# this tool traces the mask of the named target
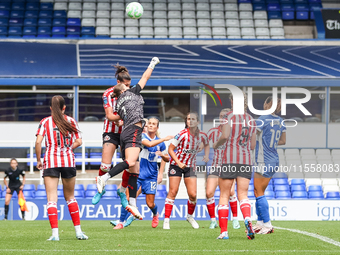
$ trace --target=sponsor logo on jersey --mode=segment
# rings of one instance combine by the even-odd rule
[[[178,140],[179,136],[179,134],[178,134],[174,137],[174,139]]]
[[[108,102],[107,97],[104,97],[103,100],[105,106]]]
[[[110,138],[107,134],[104,138],[104,141],[109,141],[110,139]]]
[[[197,150],[189,149],[185,149],[184,148],[183,153],[193,154],[197,153]]]
[[[175,169],[171,169],[170,172],[171,176],[172,175],[176,174],[176,170]]]

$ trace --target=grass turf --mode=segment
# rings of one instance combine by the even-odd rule
[[[241,229],[237,230],[232,229],[232,225],[229,226],[229,240],[215,240],[219,234],[219,227],[213,230],[209,229],[209,221],[198,221],[200,229],[195,230],[185,221],[170,221],[171,230],[162,230],[162,220],[156,229],[151,229],[151,221],[134,221],[132,225],[122,230],[113,230],[108,221],[82,221],[82,230],[89,236],[89,240],[76,240],[74,229],[71,221],[59,221],[60,242],[49,242],[45,240],[51,236],[49,221],[2,221],[0,236],[0,254],[98,254],[102,253],[109,254],[113,253],[132,254],[169,254],[173,253],[184,254],[219,254],[223,253],[234,254],[248,253],[285,254],[333,254],[340,253],[340,247],[309,236],[278,229],[272,234],[264,235],[256,235],[255,240],[247,240],[244,226],[240,221]],[[281,227],[301,230],[331,238],[340,243],[340,237],[338,233],[340,222],[276,222],[272,225]]]

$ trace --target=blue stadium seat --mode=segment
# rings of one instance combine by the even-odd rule
[[[7,10],[0,10],[0,18],[9,18],[9,11]]]
[[[308,191],[310,192],[317,191],[321,191],[322,193],[323,190],[321,185],[311,185],[310,187],[309,185]]]
[[[44,26],[51,27],[52,25],[52,19],[39,18],[38,22],[38,26],[41,27],[46,27]]]
[[[326,199],[331,199],[336,200],[340,199],[340,193],[338,192],[327,192],[326,197]]]
[[[37,25],[37,19],[25,18],[24,21],[24,26],[32,27],[36,27]]]
[[[292,179],[291,181],[291,185],[305,185],[305,183],[304,179]]]
[[[34,198],[34,191],[30,190],[25,190],[24,189],[23,194],[25,198],[26,199],[30,199]]]
[[[264,0],[252,0],[252,4],[264,4],[267,2]]]
[[[65,10],[55,10],[53,16],[53,18],[67,18],[67,14]]]
[[[266,5],[264,4],[253,4],[253,11],[266,11]]]
[[[4,191],[1,191],[2,196],[0,197],[5,198],[6,194],[6,190],[2,190]]]
[[[309,10],[310,12],[309,5],[307,4],[296,4],[295,8],[296,10],[296,19],[299,20],[308,20],[309,18]]]
[[[306,191],[306,186],[304,185],[292,185],[291,188],[291,192],[298,191]]]
[[[308,0],[294,0],[296,4],[308,4]]]
[[[25,2],[25,0],[12,0],[12,2]]]
[[[115,184],[109,184],[105,186],[105,190],[108,191],[117,191],[117,185]]]
[[[310,6],[310,19],[313,20],[315,19],[314,12],[314,10],[318,10],[322,8],[322,4],[320,3],[310,3],[309,8]]]
[[[274,186],[272,185],[268,185],[266,189],[266,191],[274,191]]]
[[[52,34],[55,35],[65,35],[66,33],[66,28],[64,27],[53,27],[52,30]]]
[[[220,191],[220,187],[218,185],[216,188],[216,191]]]
[[[27,190],[31,190],[35,191],[35,185],[33,184],[25,184],[23,189],[24,191]]]
[[[157,190],[160,191],[166,191],[166,185],[159,184],[158,186],[157,184]]]
[[[97,187],[96,184],[88,184],[86,190],[88,191],[92,190],[90,191],[94,190],[97,191]]]
[[[28,2],[26,5],[26,10],[38,11],[40,8],[39,3],[37,2]]]
[[[59,190],[63,190],[63,185],[61,184],[59,184],[57,188]]]
[[[267,3],[273,3],[278,4],[281,2],[278,0],[266,0]]]
[[[90,157],[88,157],[92,159],[95,158],[100,158],[101,160],[102,154],[101,152],[95,152],[91,151],[90,153]],[[99,166],[101,164],[100,161],[98,162],[91,162],[91,166]]]
[[[280,0],[281,8],[282,6],[282,4],[292,4],[295,2],[292,0]]]
[[[80,27],[67,27],[66,31],[67,35],[75,35],[80,36]]]
[[[66,19],[53,19],[53,27],[62,27],[66,26]],[[74,155],[75,153],[75,158],[77,159],[82,158],[82,153],[80,152],[75,152]],[[76,162],[76,166],[81,165],[82,165],[82,162]],[[85,158],[88,158],[88,154],[89,153],[85,152]],[[85,162],[85,166],[86,165],[89,163]]]
[[[278,173],[275,173],[272,180],[275,179],[288,179],[288,177],[286,173],[280,172],[276,172]]]
[[[84,191],[85,189],[84,190],[84,185],[82,184],[75,184],[75,190],[80,190]]]
[[[252,177],[249,183],[249,185],[254,185],[254,178]]]
[[[25,14],[25,18],[29,18],[33,19],[34,17],[34,19],[38,18],[38,11],[26,11]]]
[[[294,191],[292,194],[292,198],[297,199],[306,199],[308,198],[307,193],[306,191]]]
[[[45,185],[43,184],[38,184],[37,187],[37,191],[45,190]]]
[[[144,194],[140,194],[137,199],[145,199],[146,195]]]
[[[14,11],[12,10],[20,11],[24,11],[25,9],[25,4],[22,2],[16,2],[12,3],[11,10]]]
[[[58,198],[64,198],[64,195],[63,190],[57,190]]]
[[[274,186],[275,192],[282,191],[290,191],[290,189],[289,185],[276,185],[278,186]]]
[[[273,178],[274,186],[281,185],[289,185],[288,179],[279,178],[275,178],[274,180]]]
[[[276,11],[272,11],[268,12],[268,17],[269,21],[271,19],[282,19],[282,15],[280,11],[274,12]]]
[[[251,3],[251,0],[238,0],[238,3]]]
[[[283,4],[281,5],[282,13],[282,19],[285,20],[294,20],[295,18],[295,8],[294,4],[292,4],[286,3],[288,4]]]
[[[248,190],[249,191],[254,191],[254,186],[253,185],[249,185]]]
[[[37,190],[35,194],[35,198],[38,199],[46,199],[46,191],[44,190]]]
[[[44,3],[40,3],[40,10],[44,10],[53,11],[53,2],[42,2]]]
[[[7,27],[9,24],[8,19],[0,19],[0,27]]]
[[[254,191],[249,191],[248,189],[248,198],[251,199],[255,199]]]
[[[40,11],[39,14],[39,18],[53,18],[53,11],[49,11],[43,10],[45,11]]]
[[[53,19],[52,27],[53,26],[66,26],[66,19],[62,19],[57,18]],[[82,153],[76,152],[75,151],[75,156],[76,158],[80,158],[82,157]],[[88,158],[88,153],[86,153],[85,157]],[[81,162],[76,162],[76,164],[80,163],[81,165]]]
[[[107,190],[103,196],[101,197],[104,199],[108,199],[117,198],[118,196],[116,191],[111,190]]]
[[[274,199],[275,197],[275,192],[273,191],[268,191],[266,190],[264,195],[266,195],[264,196],[268,199]]]
[[[268,3],[267,6],[267,11],[270,12],[277,12],[281,11],[281,9],[280,4],[276,3]]]
[[[216,190],[214,194],[214,197],[219,197],[220,195],[220,190]]]
[[[275,192],[276,198],[279,199],[291,199],[291,195],[290,191],[277,191],[279,192]]]
[[[51,35],[51,27],[38,27],[38,32],[37,37],[42,38],[49,38]]]
[[[22,35],[22,27],[9,27],[8,32],[8,36],[10,36],[14,38],[19,37],[23,36]]]
[[[97,192],[97,190],[87,190],[85,193],[85,198],[91,198],[92,200],[92,198]]]
[[[75,198],[84,198],[84,191],[82,190],[75,190],[74,193]]]
[[[307,193],[309,194],[308,195],[309,199],[324,199],[324,195],[322,191],[311,191]]]
[[[81,19],[79,18],[71,18],[67,19],[67,26],[81,26]]]
[[[166,190],[165,192],[163,191],[157,191],[155,195],[155,198],[160,199],[165,199],[167,196]]]
[[[0,2],[0,10],[7,10],[7,11],[11,10],[11,4],[8,2]]]
[[[28,2],[38,2],[39,4],[40,0],[25,0]]]
[[[10,16],[10,18],[24,18],[24,11],[13,11],[15,10],[11,11]]]

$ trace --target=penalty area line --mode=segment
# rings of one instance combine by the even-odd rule
[[[316,238],[327,243],[340,247],[340,242],[334,240],[330,238],[323,236],[322,236],[318,234],[308,232],[299,230],[297,229],[293,229],[278,227],[274,227],[274,229],[286,230],[287,231],[298,233],[304,235],[305,235]]]

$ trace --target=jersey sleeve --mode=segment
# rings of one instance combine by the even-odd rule
[[[160,146],[160,150],[163,154],[166,153],[167,153],[167,149],[165,143],[163,142],[158,146]]]
[[[135,86],[128,90],[131,92],[135,94],[139,95],[142,89],[140,85],[138,84],[135,85]]]
[[[25,176],[25,170],[21,170],[21,173],[19,173],[23,176]]]
[[[142,142],[144,140],[148,140],[146,135],[144,134],[146,133],[142,133]]]
[[[180,133],[178,134],[172,139],[171,144],[173,144],[176,148],[177,146],[180,142],[181,141],[183,136],[182,137]]]
[[[71,124],[76,127],[77,131],[73,134],[74,139],[80,139],[82,138],[81,131],[80,131],[78,123],[73,119],[71,119]]]
[[[205,145],[209,144],[208,137],[206,133],[201,133],[201,143],[202,141],[204,145]]]
[[[5,170],[5,174],[4,178],[7,178],[8,176],[8,172],[9,171]]]
[[[44,120],[41,120],[39,124],[38,129],[36,135],[36,136],[40,135],[45,136],[46,130],[44,124],[45,123]]]
[[[281,128],[281,133],[286,132],[286,126],[284,125],[280,124],[282,125]],[[280,122],[282,123],[283,119],[281,118],[280,117]]]
[[[114,89],[110,89],[110,90],[105,91],[102,97],[103,101],[103,105],[104,109],[109,108],[107,107],[112,107],[112,90]]]
[[[255,119],[256,126],[256,130],[260,132],[262,132],[265,126],[265,120],[262,116],[260,117],[256,120]]]

